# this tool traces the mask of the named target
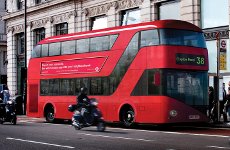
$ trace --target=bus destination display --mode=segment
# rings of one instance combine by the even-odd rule
[[[176,64],[183,65],[194,65],[201,66],[205,65],[205,56],[203,55],[199,55],[187,54],[177,53],[176,56]]]

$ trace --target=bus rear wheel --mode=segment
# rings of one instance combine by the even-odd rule
[[[55,120],[54,115],[54,107],[52,106],[48,107],[47,107],[45,111],[45,115],[46,121],[50,123],[54,123]]]
[[[123,108],[121,112],[121,116],[119,117],[121,117],[121,121],[125,127],[130,127],[134,124],[135,114],[134,110],[130,107],[126,107],[124,108]]]

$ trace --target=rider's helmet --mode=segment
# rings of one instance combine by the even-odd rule
[[[83,94],[87,94],[87,90],[89,90],[85,87],[81,87],[83,88],[80,88],[80,93]]]

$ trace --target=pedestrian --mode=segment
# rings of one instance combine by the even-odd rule
[[[217,115],[218,117],[217,110],[217,102],[214,97],[214,88],[211,86],[209,86],[208,95],[209,93],[209,116],[212,121],[215,122],[218,120]]]
[[[10,97],[10,95],[9,90],[4,90],[0,92],[3,94],[3,103],[5,103],[6,105],[7,101],[9,101]]]
[[[223,117],[223,121],[226,122],[227,122],[227,113],[226,108],[227,98],[227,94],[225,88],[225,83],[223,83],[223,99],[224,100],[220,101],[220,116],[222,113]]]

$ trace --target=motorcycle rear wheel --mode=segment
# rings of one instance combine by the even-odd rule
[[[11,124],[16,125],[17,121],[17,117],[15,115],[11,120]]]
[[[4,118],[0,118],[0,124],[3,124],[4,122]]]

